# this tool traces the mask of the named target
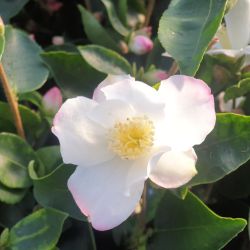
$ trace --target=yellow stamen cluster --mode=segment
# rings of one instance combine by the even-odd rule
[[[135,159],[140,157],[148,153],[153,145],[154,135],[154,127],[153,122],[149,120],[146,116],[142,117],[137,117],[129,118],[124,122],[120,122],[116,123],[114,127],[110,133],[110,148],[119,156],[124,159]]]

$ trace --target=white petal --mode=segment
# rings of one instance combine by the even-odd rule
[[[70,163],[78,165],[91,165],[96,164],[100,162],[108,160],[114,157],[114,154],[108,148],[108,142],[106,136],[106,130],[101,126],[97,123],[93,121],[88,118],[88,114],[97,104],[96,102],[90,99],[83,97],[78,97],[76,98],[68,99],[62,106],[56,115],[53,123],[52,131],[58,138],[60,143],[60,147],[62,156],[65,163]]]
[[[107,100],[121,100],[128,103],[132,105],[138,114],[145,115],[153,119],[157,119],[163,116],[163,109],[165,105],[160,98],[158,92],[153,88],[142,82],[136,81],[129,79],[127,79],[105,87],[102,90]]]
[[[250,0],[239,0],[236,4],[225,17],[227,32],[228,30],[228,35],[233,49],[238,49],[246,47],[249,42],[250,36]]]
[[[196,161],[197,157],[193,149],[186,152],[169,151],[155,156],[152,160],[150,165],[150,169],[149,178],[156,184],[165,188],[176,188],[181,186],[187,183],[197,172],[195,166]]]
[[[162,133],[162,140],[171,148],[183,151],[187,150],[196,144],[200,144],[214,127],[216,118],[214,106],[214,99],[210,92],[210,88],[201,80],[186,76],[178,75],[179,76],[174,76],[162,81],[159,90],[160,95],[164,98],[166,105],[165,113],[166,121],[165,129]]]
[[[210,49],[207,53],[207,54],[214,55],[221,55],[219,54],[225,55],[229,57],[238,58],[244,55],[245,53],[243,49],[237,49],[239,50],[233,49],[235,50],[229,49]]]
[[[98,85],[93,94],[93,99],[98,102],[104,101],[106,99],[104,93],[102,92],[102,88],[106,86],[111,85],[117,82],[124,80],[134,80],[134,78],[129,75],[109,75]]]
[[[108,161],[104,163],[86,168],[79,166],[68,181],[68,186],[73,196],[73,197],[81,211],[87,216],[95,229],[103,231],[111,229],[117,226],[127,219],[133,212],[140,199],[143,189],[146,176],[146,162],[123,160],[116,158],[111,161]]]

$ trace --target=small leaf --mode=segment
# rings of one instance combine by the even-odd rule
[[[105,48],[100,46],[94,45],[88,45],[86,46],[80,46],[78,47],[80,52],[83,57],[92,67],[101,72],[108,74],[118,75],[131,73],[131,67],[128,61],[123,57],[114,51]]]
[[[187,75],[194,75],[198,69],[204,53],[210,42],[217,30],[222,20],[227,0],[219,0],[215,1],[211,0],[198,0],[200,1],[192,0],[188,1],[178,0],[172,0],[167,10],[163,14],[160,20],[159,29],[158,33],[160,41],[165,49],[177,62],[180,68],[181,73]]]
[[[105,5],[108,15],[110,21],[114,29],[119,33],[124,36],[128,36],[130,31],[123,25],[118,17],[117,12],[116,14],[116,9],[112,1],[110,0],[101,0],[104,5]]]
[[[85,96],[87,95],[91,96],[96,86],[104,79],[105,75],[104,75],[97,71],[93,68],[84,60],[80,54],[59,51],[57,52],[52,52],[44,53],[41,55],[43,59],[50,69],[51,72],[57,83],[60,87],[64,93],[65,97],[70,98],[75,97],[81,95]]]
[[[83,6],[79,5],[78,4],[78,8],[81,14],[81,16],[85,32],[88,38],[92,43],[104,46],[105,47],[116,50],[116,51],[120,51],[120,50],[115,40],[113,40],[109,33],[105,30],[91,13],[86,10]]]
[[[28,35],[21,31],[13,28],[10,26],[6,26],[5,33],[5,49],[3,54],[2,59],[3,66],[5,70],[9,81],[13,89],[18,93],[22,93],[29,92],[35,90],[39,88],[44,84],[47,79],[48,75],[48,71],[42,62],[40,58],[41,48],[33,41],[28,37]]]
[[[37,160],[36,156],[33,150],[24,140],[14,134],[2,133],[0,135],[0,182],[4,185],[10,188],[25,188],[30,187],[32,183],[29,177],[28,170],[28,166],[31,161]]]
[[[8,242],[9,236],[9,229],[7,228],[5,228],[2,232],[0,236],[0,248],[5,246]]]
[[[1,0],[0,3],[0,15],[4,20],[5,22],[9,22],[9,19],[17,14],[24,6],[29,0]]]
[[[61,234],[64,221],[67,217],[67,215],[58,211],[51,209],[41,209],[24,218],[15,225],[10,231],[9,247],[13,250],[26,250],[30,249],[43,250],[48,250],[53,248],[57,243]]]
[[[250,78],[247,78],[242,80],[236,85],[232,86],[227,89],[226,89],[224,98],[226,102],[227,101],[231,99],[235,99],[235,98],[243,96],[249,93],[250,91]]]
[[[40,109],[42,104],[42,97],[40,93],[36,91],[32,91],[34,92],[30,92],[24,93],[19,95],[18,98],[19,102],[26,101],[27,103],[27,101],[34,105]]]
[[[78,220],[85,220],[84,216],[76,205],[73,199],[71,194],[68,189],[67,184],[68,179],[74,171],[75,167],[71,165],[60,164],[54,171],[47,175],[42,177],[38,177],[32,165],[29,168],[29,172],[31,177],[33,181],[34,189],[34,196],[38,203],[45,207],[50,207],[64,212],[68,214],[72,217]],[[50,191],[53,190],[53,192]]]
[[[220,249],[239,233],[243,230],[246,225],[246,221],[243,219],[224,218],[217,215],[213,212],[194,195],[189,192],[184,201],[179,199],[167,191],[157,211],[155,221],[155,230],[148,249],[152,249],[156,250],[165,249],[165,246],[172,250],[201,250],[211,250]]]
[[[250,159],[250,117],[233,114],[217,114],[217,120],[216,125],[213,131],[209,134],[204,142],[200,145],[195,147],[195,151],[198,157],[197,165],[196,166],[198,173],[188,184],[188,186],[196,185],[204,183],[209,183],[214,182],[222,178],[226,175],[236,170],[240,166],[246,162]]]

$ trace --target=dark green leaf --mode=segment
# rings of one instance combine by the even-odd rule
[[[243,230],[246,225],[246,221],[242,219],[223,218],[217,215],[207,207],[195,196],[191,193],[189,193],[184,201],[167,192],[158,209],[155,220],[155,231],[153,235],[149,249],[159,250],[164,249],[166,245],[168,249],[175,250],[213,250],[220,249],[224,246],[241,231]]]
[[[124,36],[128,36],[129,35],[129,31],[121,22],[117,15],[115,6],[111,0],[101,0],[105,6],[108,14],[109,19],[114,29],[119,33]]]
[[[245,95],[250,92],[250,78],[246,78],[246,79],[241,80],[238,84],[228,88],[229,89],[226,89],[224,98],[225,100],[226,101]]]
[[[5,20],[3,21],[8,22],[10,18],[16,15],[23,7],[29,0],[1,0],[0,3],[0,16]]]
[[[179,0],[172,0],[167,10],[163,14],[160,20],[159,29],[159,38],[164,48],[177,62],[180,68],[181,73],[187,75],[194,75],[198,69],[204,53],[220,24],[223,16],[227,0],[198,0],[200,1],[192,0],[187,1]]]
[[[57,243],[59,239],[60,235],[62,231],[63,224],[68,215],[52,209],[41,209],[26,217],[16,224],[10,231],[9,245],[10,249],[15,250],[26,250],[30,249],[43,250],[49,250],[53,248]]]
[[[127,4],[127,0],[119,0],[118,3],[118,11],[119,17],[122,22],[126,27],[127,24],[127,12],[128,8]]]
[[[217,114],[217,120],[216,125],[213,131],[211,132],[203,143],[195,148],[198,157],[197,168],[198,173],[188,184],[188,186],[197,185],[197,184],[214,182],[222,178],[226,175],[236,170],[240,166],[250,159],[250,117],[233,114]]]
[[[34,189],[34,196],[38,203],[45,207],[51,207],[67,213],[72,217],[79,220],[85,220],[85,218],[76,205],[67,187],[67,183],[68,179],[75,169],[75,166],[70,165],[61,164],[63,165],[58,166],[54,171],[47,175],[42,177],[38,177],[32,166],[29,167],[29,172],[31,177],[33,181]],[[50,191],[53,190],[53,192]]]
[[[123,57],[114,51],[105,48],[100,46],[94,45],[89,45],[85,46],[80,46],[78,47],[81,54],[86,61],[87,62],[94,68],[99,71],[108,74],[115,74],[113,75],[127,74],[131,73],[131,67],[128,61]]]
[[[49,67],[51,72],[57,83],[60,87],[67,98],[83,95],[86,96],[92,94],[96,86],[103,80],[105,76],[94,69],[88,64],[85,61],[80,55],[75,53],[59,52],[49,52],[47,53],[43,53],[42,56],[43,59]]]
[[[34,105],[38,107],[39,108],[41,108],[42,102],[42,97],[40,93],[36,91],[32,92],[31,92],[20,94],[18,97],[19,102],[26,101],[24,102],[29,102]]]
[[[3,54],[2,59],[3,66],[5,70],[9,81],[13,89],[18,93],[30,92],[39,88],[44,84],[47,79],[48,75],[48,71],[41,61],[40,57],[41,49],[35,42],[30,39],[28,35],[21,31],[13,28],[10,26],[6,26],[5,33],[5,49]]]
[[[92,43],[101,45],[108,48],[113,49],[117,51],[121,51],[120,50],[115,40],[112,39],[109,33],[105,30],[91,13],[86,10],[83,6],[79,5],[78,4],[78,8],[81,14],[81,16],[86,35],[88,36],[88,38]]]
[[[31,161],[36,161],[37,158],[33,150],[24,140],[14,134],[2,133],[0,135],[0,182],[4,185],[10,188],[25,188],[31,186],[31,181],[29,177],[28,170],[28,166]]]
[[[0,248],[5,246],[7,244],[9,237],[9,229],[7,228],[5,228],[2,232],[0,236]]]

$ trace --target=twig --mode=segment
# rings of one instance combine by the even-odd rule
[[[168,72],[169,77],[176,74],[177,73],[179,69],[178,64],[174,61],[171,66]]]
[[[21,118],[20,113],[18,108],[18,104],[17,99],[15,94],[11,88],[6,74],[3,67],[2,63],[0,63],[0,78],[2,83],[3,89],[5,93],[6,97],[13,115],[14,121],[17,131],[18,135],[25,139],[25,135]]]
[[[97,250],[95,239],[93,230],[91,225],[88,221],[88,225],[90,236],[91,241],[92,245],[92,250]]]

